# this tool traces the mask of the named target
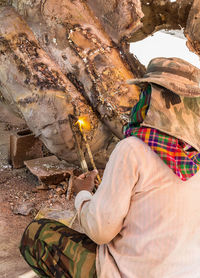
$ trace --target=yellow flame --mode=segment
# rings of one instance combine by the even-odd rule
[[[81,131],[83,130],[87,131],[91,130],[91,126],[89,121],[88,120],[86,116],[81,116],[77,119],[79,120],[75,123],[78,124]]]

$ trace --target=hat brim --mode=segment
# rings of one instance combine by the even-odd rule
[[[200,87],[196,86],[196,83],[185,78],[180,76],[179,75],[177,79],[173,74],[168,73],[156,74],[156,72],[150,74],[146,74],[143,78],[135,79],[128,80],[127,83],[130,84],[140,85],[142,83],[153,83],[161,86],[168,89],[173,92],[181,96],[188,97],[200,97]]]

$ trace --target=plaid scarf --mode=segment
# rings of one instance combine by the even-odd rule
[[[132,108],[131,113],[130,120],[129,124],[124,127],[124,131],[125,137],[134,136],[138,137],[146,143],[154,152],[158,154],[161,159],[172,169],[174,173],[184,181],[188,180],[192,176],[199,170],[200,164],[200,154],[189,145],[181,140],[166,134],[156,129],[147,127],[140,127],[140,125],[143,121],[147,113],[149,107],[151,94],[151,86],[149,85],[146,90],[143,90],[140,95],[140,98],[137,104]]]

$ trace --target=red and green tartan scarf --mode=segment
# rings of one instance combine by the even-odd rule
[[[144,119],[147,113],[149,107],[151,95],[151,86],[149,85],[146,90],[141,91],[140,98],[138,102],[132,109],[130,118],[130,122],[124,128],[124,133],[125,137],[134,136],[138,137],[146,143],[154,152],[158,154],[161,159],[172,169],[174,173],[184,181],[188,180],[192,176],[199,170],[200,166],[200,153],[195,150],[189,145],[183,141],[162,132],[154,128],[140,126]]]

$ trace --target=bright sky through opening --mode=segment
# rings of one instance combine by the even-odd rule
[[[186,39],[184,39],[168,34],[162,32],[158,32],[151,36],[150,36],[143,40],[135,43],[131,43],[130,48],[131,52],[136,56],[140,62],[146,66],[147,66],[151,59],[155,58],[156,57],[176,57],[181,58],[189,62],[195,66],[199,68],[200,68],[200,61],[199,57],[188,49],[186,45]]]

